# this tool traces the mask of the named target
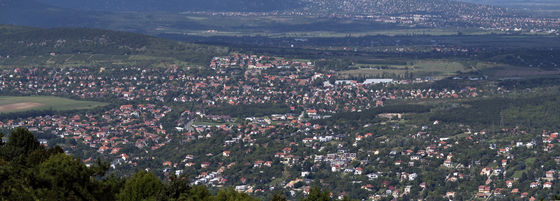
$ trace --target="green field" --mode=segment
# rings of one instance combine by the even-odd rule
[[[440,61],[419,61],[412,65],[388,65],[395,69],[383,69],[379,70],[375,68],[370,69],[366,68],[343,71],[338,74],[344,77],[350,75],[355,76],[362,75],[367,77],[370,76],[382,75],[384,73],[394,73],[403,76],[407,72],[412,72],[415,77],[429,77],[440,78],[453,76],[457,75],[457,71],[465,72],[470,70],[465,68],[462,64],[454,62]],[[376,64],[367,64],[371,66],[376,66]],[[405,67],[408,67],[408,70],[405,70]]]
[[[54,110],[60,110],[83,109],[88,109],[100,106],[108,105],[109,103],[96,102],[92,101],[81,101],[63,98],[58,97],[40,96],[15,96],[17,97],[9,96],[0,96],[0,107],[6,106],[0,110],[0,112],[7,112],[24,111],[34,109],[47,109],[51,108]],[[30,107],[24,108],[10,107],[14,105],[19,103],[21,104],[25,103],[29,103]],[[34,105],[30,103],[37,103],[43,105]]]

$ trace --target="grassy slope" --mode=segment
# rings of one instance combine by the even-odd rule
[[[398,75],[403,75],[407,72],[411,72],[417,77],[430,77],[439,78],[448,77],[456,75],[456,71],[469,71],[464,66],[459,63],[454,62],[434,61],[422,61],[412,65],[408,65],[409,70],[404,69],[405,66],[391,65],[388,66],[400,68],[398,69],[385,69],[381,70],[373,69],[362,69],[343,71],[338,74],[344,76],[351,75],[356,76],[360,75],[368,76],[372,75],[383,74],[383,72],[390,73],[394,73]],[[378,66],[377,64],[363,64],[365,65],[374,66]],[[385,64],[380,64],[379,66],[383,66]]]

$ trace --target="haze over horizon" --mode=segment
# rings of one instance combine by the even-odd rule
[[[192,1],[170,0],[122,0],[118,1],[102,0],[97,1],[75,0],[35,0],[35,1],[63,8],[81,9],[85,10],[111,12],[136,11],[134,12],[155,11],[177,12],[196,11],[229,11],[252,12],[273,11],[278,10],[295,9],[304,7],[306,2],[312,1],[294,0],[266,0],[262,1],[254,0],[208,0]],[[560,1],[552,0],[454,0],[457,1],[501,6],[542,5],[560,5]]]

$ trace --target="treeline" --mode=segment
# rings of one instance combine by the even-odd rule
[[[542,87],[559,86],[560,84],[560,78],[539,78],[535,79],[531,79],[513,80],[506,80],[502,81],[497,85],[503,87],[507,89],[513,90],[515,85],[515,89],[528,89],[540,87],[541,89]]]
[[[371,64],[388,65],[407,65],[407,63],[406,61],[392,60],[357,60],[356,63],[365,64]]]
[[[52,29],[32,29],[15,33],[5,33],[0,36],[0,55],[23,56],[37,56],[41,55],[45,56],[51,53],[62,54],[85,54],[127,55],[136,54],[165,57],[170,57],[195,64],[206,64],[214,55],[227,55],[230,49],[226,47],[211,46],[183,43],[141,34],[106,30],[102,29],[78,28],[54,28]]]
[[[499,50],[485,51],[477,52],[474,58],[486,61],[503,63],[515,66],[530,67],[540,68],[545,69],[556,69],[560,63],[560,50],[540,50],[536,49],[518,48],[520,49]]]
[[[291,112],[291,109],[287,105],[283,104],[264,103],[262,104],[255,104],[233,105],[223,105],[219,107],[212,107],[206,108],[206,112],[210,114],[228,115],[232,117],[248,117],[252,116],[257,117],[267,116],[273,114],[283,114]]]
[[[97,159],[97,164],[88,166],[71,155],[66,155],[61,147],[57,146],[48,149],[41,145],[32,133],[25,129],[19,128],[12,131],[7,143],[0,142],[0,197],[4,200],[111,200],[135,201],[140,200],[160,200],[165,201],[169,200],[216,201],[256,201],[257,199],[249,195],[235,190],[231,187],[219,190],[214,196],[205,186],[192,186],[187,175],[182,174],[177,176],[173,174],[167,179],[163,181],[152,173],[142,170],[128,177],[116,177],[112,175],[107,175],[110,168],[110,164]],[[310,189],[310,193],[303,201],[331,201],[329,192],[316,187]],[[286,198],[275,193],[270,201],[286,201]],[[0,139],[5,135],[0,133]],[[347,197],[342,200],[349,200]]]
[[[473,124],[482,124],[489,125],[494,124],[498,125],[500,122],[500,113],[504,110],[510,107],[513,103],[510,99],[502,98],[495,98],[493,99],[481,100],[465,102],[462,104],[468,106],[462,106],[458,107],[450,106],[452,107],[442,106],[436,109],[434,115],[429,119],[432,121],[438,120],[439,121],[451,123],[460,123],[472,125]],[[522,100],[516,100],[520,103],[527,103],[531,101],[524,99]]]
[[[366,122],[375,123],[380,121],[380,118],[377,117],[377,115],[385,113],[422,113],[429,112],[431,108],[427,106],[421,105],[391,105],[393,106],[378,107],[361,111],[363,112],[346,112],[334,114],[332,117],[326,119],[316,120],[310,121],[315,124],[327,125],[331,125],[342,122]]]
[[[482,100],[471,101],[462,103],[463,106],[447,106],[443,105],[435,108],[434,115],[429,119],[432,121],[438,120],[439,121],[453,123],[460,123],[472,125],[499,125],[502,120],[505,126],[542,126],[551,128],[556,127],[560,124],[560,118],[556,118],[560,115],[560,96],[555,95],[553,96],[544,96],[528,98],[497,98]]]

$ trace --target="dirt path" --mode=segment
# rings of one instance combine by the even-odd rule
[[[73,57],[75,56],[73,55],[71,56],[65,60],[65,62],[69,62],[67,61],[69,60]]]

